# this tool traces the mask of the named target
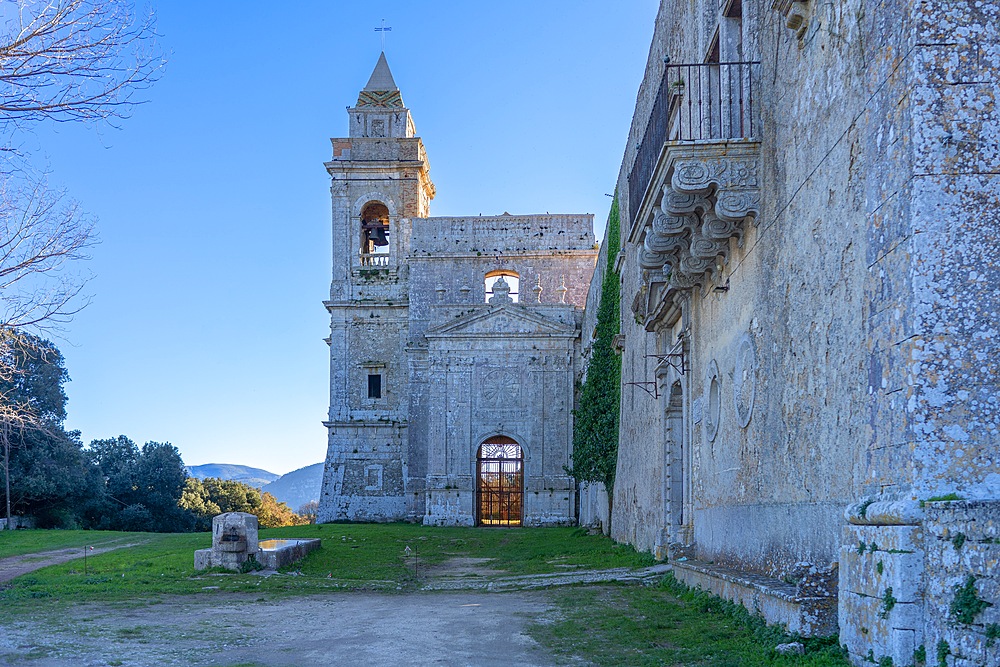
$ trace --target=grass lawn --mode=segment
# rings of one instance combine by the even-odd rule
[[[43,599],[66,601],[126,601],[162,594],[181,594],[231,592],[267,592],[277,594],[307,594],[339,589],[402,589],[415,585],[413,558],[405,555],[406,546],[416,553],[421,567],[440,563],[453,556],[495,558],[490,568],[514,574],[549,573],[584,568],[639,567],[654,563],[650,556],[577,528],[484,529],[427,527],[411,524],[328,524],[261,530],[260,538],[275,537],[321,538],[323,547],[291,567],[295,576],[282,575],[269,577],[218,572],[196,572],[193,568],[193,551],[211,546],[210,533],[183,534],[111,533],[76,531],[13,531],[3,542],[7,555],[47,550],[70,544],[95,544],[125,536],[137,546],[92,556],[85,565],[83,559],[44,568],[18,578],[0,591],[0,602],[7,604]]]
[[[494,558],[487,567],[511,574],[562,572],[580,568],[642,567],[653,563],[652,557],[576,528],[514,529],[433,528],[410,524],[328,524],[261,530],[261,537],[319,537],[323,546],[288,571],[274,576],[193,571],[193,551],[210,546],[211,534],[167,534],[72,531],[17,531],[0,534],[0,557],[63,548],[123,541],[137,545],[89,557],[86,572],[82,559],[38,570],[0,586],[0,605],[7,618],[51,622],[82,602],[146,606],[179,594],[231,600],[227,593],[250,593],[258,601],[271,601],[338,590],[409,591],[417,582],[406,547],[417,553],[423,569],[453,557]],[[701,592],[688,590],[668,576],[659,586],[613,585],[580,586],[551,589],[547,594],[559,611],[554,618],[536,622],[529,632],[566,664],[579,664],[581,658],[598,665],[681,665],[749,667],[762,666],[848,667],[833,640],[806,640],[805,656],[779,656],[773,648],[792,639],[739,607]]]
[[[797,640],[805,643],[806,655],[786,656],[775,654],[774,646],[796,640],[775,627],[768,625],[742,608],[700,591],[688,589],[668,575],[658,587],[597,586],[564,588],[552,591],[552,597],[562,613],[561,618],[548,623],[534,625],[530,634],[570,664],[580,655],[597,665],[620,666],[651,666],[672,665],[724,667],[790,666],[803,667],[850,667],[834,638]]]
[[[1,530],[0,535],[0,558],[72,547],[92,546],[96,547],[107,546],[112,543],[131,542],[137,541],[143,534],[105,531],[63,530]]]

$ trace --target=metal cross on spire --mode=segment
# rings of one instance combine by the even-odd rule
[[[393,29],[385,26],[385,21],[384,17],[381,21],[381,27],[375,27],[373,31],[380,32],[381,40],[381,46],[383,53],[385,49],[385,33]]]

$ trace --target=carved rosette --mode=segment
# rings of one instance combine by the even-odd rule
[[[669,183],[663,187],[661,200],[646,225],[643,243],[638,254],[639,265],[648,272],[649,282],[667,282],[671,290],[692,288],[717,279],[718,268],[728,261],[730,239],[735,238],[742,245],[744,225],[757,219],[760,208],[760,193],[758,175],[758,144],[749,142],[735,145],[679,146],[671,148],[668,157]]]

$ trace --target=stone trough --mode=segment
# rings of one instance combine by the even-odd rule
[[[275,569],[293,563],[319,547],[321,543],[319,539],[273,539],[258,541],[258,526],[257,517],[251,514],[238,512],[219,514],[213,520],[213,539],[212,548],[194,551],[194,566],[196,570],[203,570],[212,567],[221,567],[239,572],[247,561],[255,560],[266,569]]]
[[[277,569],[301,559],[315,549],[319,548],[321,541],[317,539],[270,539],[260,541],[257,559],[266,569]]]

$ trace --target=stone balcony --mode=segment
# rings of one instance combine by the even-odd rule
[[[643,283],[631,307],[649,331],[676,309],[677,298],[699,286],[705,291],[718,286],[729,256],[731,241],[741,245],[746,226],[756,221],[760,207],[758,130],[753,105],[759,62],[667,65],[648,125],[629,178],[630,238],[637,248],[637,260],[643,274]]]

